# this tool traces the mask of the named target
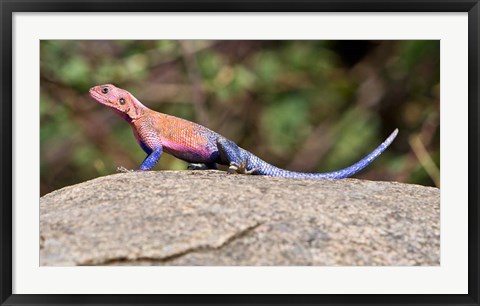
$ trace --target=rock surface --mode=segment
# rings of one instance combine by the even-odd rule
[[[158,171],[152,172],[118,174],[102,177],[50,193],[40,198],[40,265],[440,265],[440,190],[435,188],[391,182],[378,182],[349,179],[337,181],[276,178],[259,176],[233,175],[218,171]]]

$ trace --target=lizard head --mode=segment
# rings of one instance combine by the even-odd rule
[[[111,108],[118,114],[128,122],[132,122],[136,120],[142,116],[146,107],[137,100],[132,94],[127,91],[117,87],[111,84],[106,84],[104,85],[99,85],[91,88],[89,91],[91,97],[100,103],[105,105]]]

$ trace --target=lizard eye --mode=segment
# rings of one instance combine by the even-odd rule
[[[119,101],[121,105],[124,105],[125,103],[125,99],[124,98],[120,98]]]
[[[102,90],[102,93],[106,94],[106,93],[110,92],[109,91],[108,87],[104,87]]]

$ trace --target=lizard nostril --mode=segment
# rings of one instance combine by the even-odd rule
[[[108,87],[104,87],[102,90],[102,93],[106,94],[106,93],[110,92],[109,91]]]

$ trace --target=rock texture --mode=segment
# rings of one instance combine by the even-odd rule
[[[40,265],[440,265],[439,189],[391,182],[378,182],[347,179],[338,181],[293,179],[228,174],[218,171],[158,171],[153,172],[117,174],[99,178],[53,192],[40,198]]]

